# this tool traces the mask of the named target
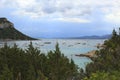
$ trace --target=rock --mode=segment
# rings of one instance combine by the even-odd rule
[[[14,28],[14,24],[6,19],[7,18],[0,18],[0,40],[8,40],[6,41],[11,40],[37,40],[26,35]]]
[[[96,51],[97,50],[93,50],[85,54],[81,54],[77,55],[77,54],[74,56],[85,57],[91,58],[96,57],[96,53],[95,55]]]
[[[14,27],[13,23],[12,23],[5,18],[0,18],[0,28],[3,28],[1,29],[10,27],[13,28]]]

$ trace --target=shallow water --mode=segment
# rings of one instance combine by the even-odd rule
[[[78,57],[74,55],[77,54],[83,54],[88,52],[92,50],[97,50],[96,46],[98,43],[102,43],[101,44],[105,41],[102,39],[40,39],[42,40],[38,40],[32,41],[34,47],[36,47],[41,50],[42,53],[47,54],[47,52],[49,52],[51,50],[55,50],[55,47],[56,43],[59,43],[59,46],[62,53],[70,59],[72,58],[77,65],[82,68],[85,68],[85,65],[91,61],[91,60],[85,57]],[[19,47],[23,49],[26,49],[31,41],[7,41],[7,43],[8,45],[13,46],[15,42],[17,44],[18,46]],[[3,43],[5,42],[0,42],[0,46],[3,46]]]

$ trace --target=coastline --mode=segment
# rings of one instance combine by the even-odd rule
[[[87,57],[91,59],[92,58],[96,57],[96,50],[93,50],[84,54],[77,54],[74,56],[83,57]]]

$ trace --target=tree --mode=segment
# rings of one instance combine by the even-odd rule
[[[35,70],[33,66],[31,65],[29,65],[28,68],[26,76],[26,80],[36,80],[35,74]]]
[[[6,63],[3,67],[3,69],[0,75],[0,80],[13,80],[13,74],[11,70],[9,69],[7,64]]]
[[[39,62],[40,50],[39,50],[36,48],[34,48],[32,42],[30,42],[30,44],[27,50],[26,49],[26,54],[28,54],[30,59],[29,63],[30,62],[29,64],[33,65],[33,66],[35,70],[35,74],[37,80],[38,75],[37,71],[39,70],[39,66],[37,65],[41,64]]]
[[[112,71],[111,73],[105,72],[100,72],[92,73],[90,77],[90,78],[85,77],[83,80],[120,80],[120,76],[119,78],[120,74],[118,71]]]
[[[55,51],[51,51],[46,55],[43,53],[42,55],[41,52],[36,48],[34,48],[32,42],[31,42],[29,46],[26,50],[21,50],[23,49],[18,48],[16,44],[12,47],[7,46],[7,44],[3,46],[5,47],[0,48],[0,80],[65,80],[72,79],[77,76],[77,69],[76,65],[75,65],[73,60],[71,58],[71,61],[65,56],[61,52],[59,48],[59,44],[57,42]]]
[[[113,71],[120,71],[120,63],[119,65],[120,61],[120,58],[119,60],[120,56],[120,37],[115,30],[114,28],[112,35],[112,38],[104,42],[105,47],[96,52],[97,56],[98,57],[94,58],[92,62],[88,64],[87,65],[85,70],[86,70],[87,77],[91,77],[89,76],[93,73],[96,73],[97,71],[101,72],[110,73]]]

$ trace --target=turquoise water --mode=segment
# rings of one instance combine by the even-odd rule
[[[82,68],[85,68],[85,65],[91,61],[91,60],[85,57],[78,57],[74,55],[77,54],[83,54],[88,52],[92,50],[96,50],[97,49],[96,46],[98,43],[102,43],[101,44],[105,41],[101,39],[100,40],[98,39],[99,40],[95,39],[40,39],[42,40],[38,40],[32,41],[34,47],[36,47],[41,50],[42,53],[47,54],[47,52],[49,52],[51,50],[55,50],[55,47],[56,43],[59,43],[59,46],[62,53],[70,59],[72,58],[77,65]],[[30,42],[31,41],[8,41],[8,43],[7,41],[8,45],[13,46],[15,42],[17,44],[18,46],[19,47],[23,49],[26,49],[28,46]],[[2,44],[1,45],[2,47]]]

